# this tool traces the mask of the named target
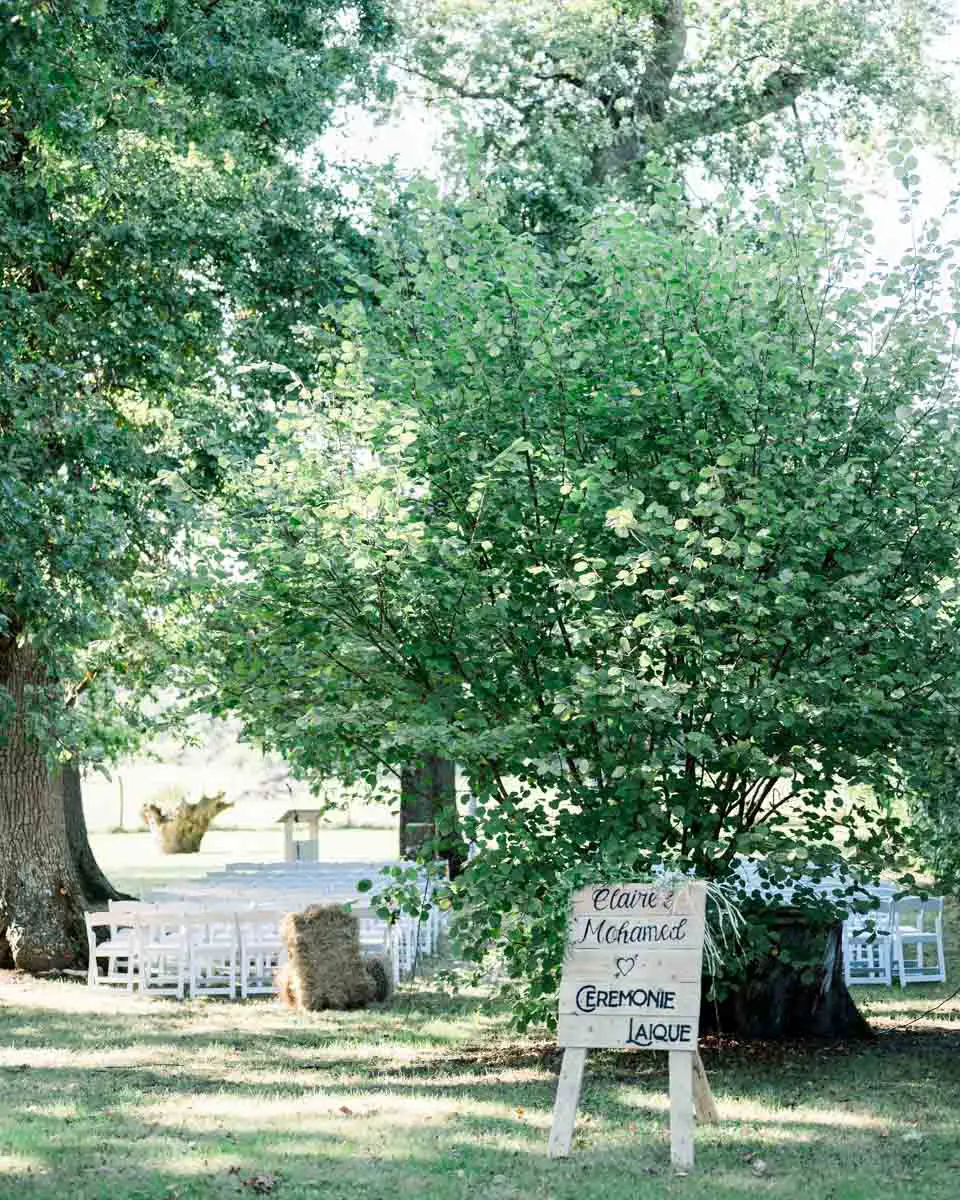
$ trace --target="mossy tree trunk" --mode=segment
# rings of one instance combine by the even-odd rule
[[[32,694],[45,691],[49,683],[30,645],[13,638],[0,639],[0,684],[8,707],[0,732],[0,961],[34,973],[81,965],[86,957],[83,913],[87,903],[79,870],[75,862],[68,833],[62,788],[49,768],[44,750],[31,730],[28,711]]]
[[[68,840],[73,860],[79,874],[86,899],[94,907],[105,907],[110,900],[134,899],[129,895],[118,891],[105,876],[96,859],[90,846],[82,802],[82,789],[80,768],[75,762],[62,767],[59,780],[62,794]]]

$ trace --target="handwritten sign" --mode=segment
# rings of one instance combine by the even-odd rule
[[[706,884],[694,881],[661,888],[645,882],[587,886],[573,896],[559,1001],[558,1042],[565,1050],[550,1142],[550,1154],[569,1154],[586,1049],[593,1048],[659,1049],[671,1051],[671,1145],[675,1164],[689,1166],[692,1162],[692,1081],[698,1036],[705,915]]]
[[[705,884],[692,882],[679,888],[661,889],[649,884],[622,884],[586,887],[574,894],[561,987],[558,1036],[560,1046],[692,1049],[697,1045],[705,906]]]

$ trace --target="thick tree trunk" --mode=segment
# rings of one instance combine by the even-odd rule
[[[4,960],[32,973],[79,965],[85,957],[83,911],[86,905],[79,873],[73,863],[61,788],[52,779],[43,749],[29,730],[28,712],[32,692],[41,692],[47,680],[31,648],[10,638],[0,640],[0,695],[4,702],[0,731],[0,947],[5,947]]]
[[[421,766],[407,768],[402,772],[400,818],[400,857],[414,857],[425,841],[438,841],[441,855],[447,861],[450,879],[456,878],[461,872],[467,860],[467,848],[460,836],[456,800],[456,770],[454,762],[430,755]]]
[[[73,862],[78,872],[86,900],[95,908],[105,908],[109,900],[130,900],[135,898],[117,890],[105,876],[96,860],[89,842],[82,802],[81,774],[78,766],[73,762],[62,767],[59,780],[62,794],[67,834]]]
[[[797,910],[783,909],[773,927],[776,952],[752,963],[747,977],[735,985],[719,1003],[705,997],[701,1013],[701,1032],[713,1031],[746,1039],[772,1040],[808,1036],[842,1039],[871,1037],[869,1026],[853,1002],[844,980],[840,925],[825,930],[822,925],[812,924]],[[803,965],[818,962],[815,968]]]

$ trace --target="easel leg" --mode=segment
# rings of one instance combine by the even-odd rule
[[[671,1161],[676,1168],[691,1169],[694,1160],[693,1143],[693,1068],[694,1052],[671,1050],[668,1054],[669,1064]]]
[[[693,1053],[693,1100],[696,1119],[702,1123],[711,1123],[719,1120],[719,1114],[699,1051]]]
[[[578,1103],[587,1051],[583,1048],[567,1048],[564,1052],[559,1079],[548,1146],[548,1156],[553,1157],[564,1157],[569,1155],[572,1143]]]

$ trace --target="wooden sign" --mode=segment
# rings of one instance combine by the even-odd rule
[[[671,1155],[676,1166],[689,1167],[693,1161],[692,1119],[695,1095],[699,1115],[715,1119],[715,1110],[697,1050],[705,915],[706,884],[690,880],[672,888],[643,883],[596,885],[579,890],[573,897],[559,1001],[558,1043],[565,1048],[548,1150],[551,1156],[569,1155],[587,1048],[661,1049],[670,1051]]]

